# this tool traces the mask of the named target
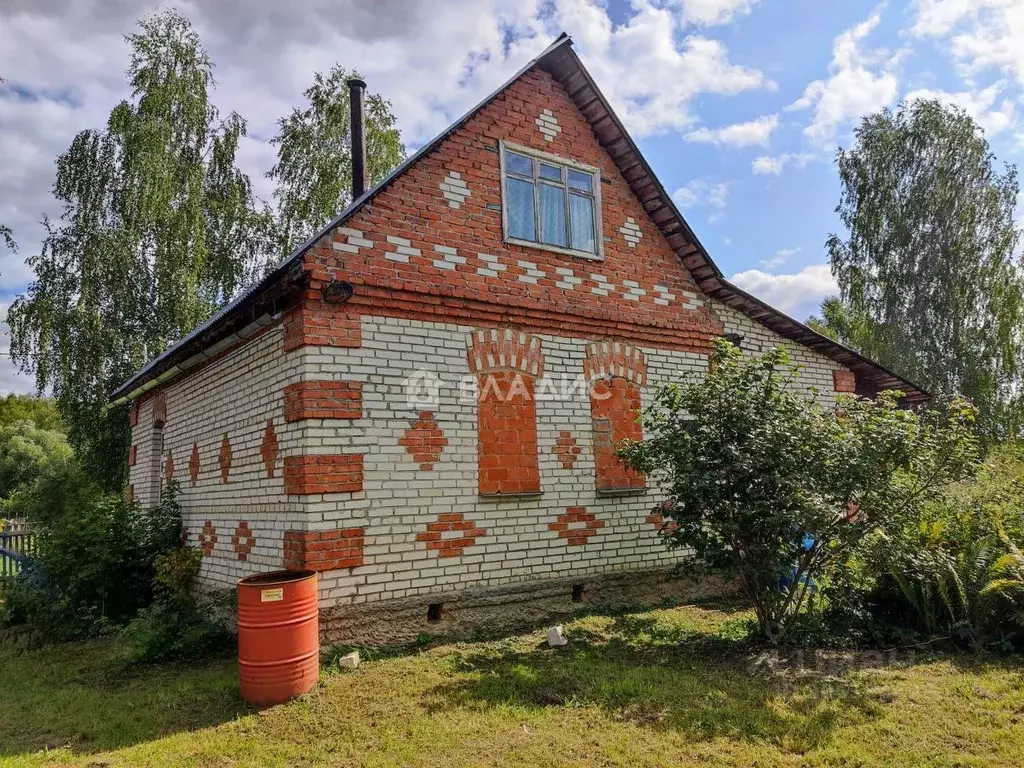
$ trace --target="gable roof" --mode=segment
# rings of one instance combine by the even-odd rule
[[[265,277],[150,362],[111,394],[112,406],[127,401],[215,355],[266,326],[298,288],[302,256],[323,237],[350,218],[422,158],[434,151],[439,145],[530,69],[539,66],[559,81],[588,122],[596,138],[615,163],[640,203],[705,294],[730,306],[783,337],[804,345],[852,369],[861,383],[872,389],[899,389],[906,393],[906,403],[915,404],[931,397],[923,389],[843,345],[829,339],[728,282],[683,217],[573,49],[571,38],[563,32],[553,43],[497,89],[406,160],[290,254]]]

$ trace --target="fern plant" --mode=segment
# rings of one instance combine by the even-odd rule
[[[1001,524],[999,530],[999,539],[1007,550],[991,564],[989,571],[990,579],[982,591],[987,595],[1000,597],[1008,606],[1009,616],[1017,626],[1024,627],[1024,553],[1006,533]]]

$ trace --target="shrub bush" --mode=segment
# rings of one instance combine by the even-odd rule
[[[753,605],[762,632],[773,642],[780,642],[810,602],[817,600],[836,605],[848,586],[848,563],[866,536],[877,530],[905,527],[905,519],[936,496],[942,488],[975,472],[977,443],[970,429],[975,411],[962,401],[952,401],[944,411],[918,413],[900,408],[897,393],[880,393],[876,399],[841,398],[837,409],[821,407],[814,390],[800,391],[785,351],[778,348],[758,357],[746,357],[723,340],[716,344],[709,375],[697,383],[661,386],[642,416],[645,440],[623,446],[619,455],[635,469],[653,476],[670,497],[662,513],[677,526],[663,537],[671,546],[692,549],[694,566],[738,580],[741,590]]]
[[[18,515],[29,519],[37,531],[37,552],[17,577],[5,584],[1,619],[8,622],[35,622],[50,637],[67,639],[93,635],[109,626],[126,622],[153,599],[156,556],[180,547],[181,520],[174,483],[169,484],[158,505],[149,511],[116,495],[106,494],[73,462],[67,462],[44,474],[32,487],[16,498]]]
[[[124,635],[128,641],[132,660],[144,663],[151,663],[205,656],[225,649],[230,641],[230,635],[214,618],[218,607],[214,596],[198,592],[195,587],[200,567],[201,555],[198,550],[181,548],[159,556],[155,560],[154,603],[140,611],[124,630]]]

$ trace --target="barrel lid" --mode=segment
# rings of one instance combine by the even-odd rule
[[[291,583],[305,580],[316,577],[317,572],[313,570],[279,570],[246,577],[238,581],[238,587],[247,586],[257,586],[261,587]]]

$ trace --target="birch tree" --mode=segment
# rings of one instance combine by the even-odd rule
[[[105,128],[82,130],[58,159],[53,194],[63,207],[59,220],[44,220],[46,235],[40,251],[28,259],[36,278],[9,310],[13,359],[23,371],[34,373],[38,390],[52,392],[67,426],[70,441],[87,467],[109,489],[122,486],[130,437],[126,407],[104,410],[110,392],[141,366],[210,315],[236,292],[256,251],[264,221],[255,209],[249,178],[238,169],[234,158],[247,124],[235,113],[222,117],[209,98],[214,87],[212,63],[186,17],[175,11],[166,11],[140,20],[138,31],[125,37],[132,53],[127,75],[131,96],[113,108]]]
[[[963,110],[921,100],[865,117],[856,131],[856,143],[851,150],[838,150],[837,161],[843,190],[837,212],[847,233],[830,235],[827,246],[844,307],[825,307],[826,325],[859,350],[942,398],[963,393],[980,408],[980,429],[993,436],[1016,434],[1020,423],[1019,393],[1022,368],[1024,305],[1021,274],[1016,253],[1020,234],[1013,218],[1019,183],[1014,165],[999,168],[981,129]]]

